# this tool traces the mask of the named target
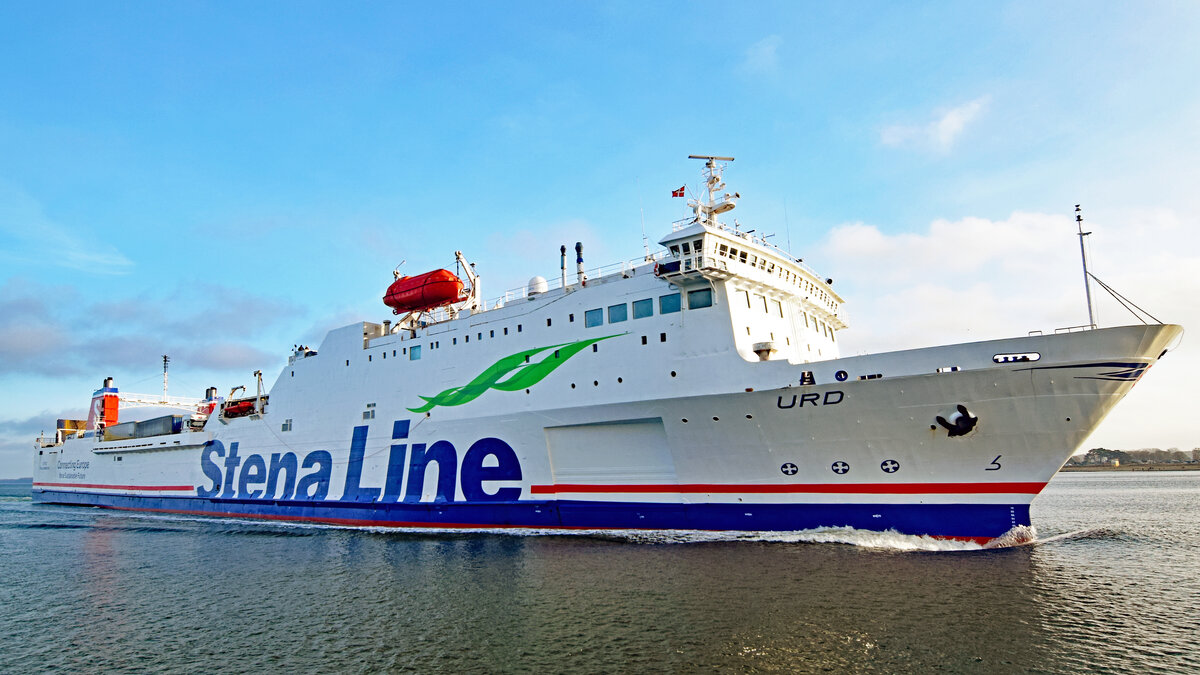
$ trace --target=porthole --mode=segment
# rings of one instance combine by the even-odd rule
[[[575,383],[571,383],[571,388],[574,389],[576,388],[576,384]]]
[[[670,375],[673,377],[673,378],[677,376],[677,375],[676,371],[671,371]]]
[[[687,418],[683,418],[681,419],[682,423],[688,423],[688,419]]]
[[[617,380],[618,383],[623,383],[623,379],[622,377],[618,377]]]
[[[598,386],[598,381],[595,381],[593,382],[594,386]]]
[[[753,419],[753,417],[751,414],[747,414],[745,415],[746,419]]]
[[[715,416],[711,418],[714,420],[712,421],[719,421],[719,417]]]

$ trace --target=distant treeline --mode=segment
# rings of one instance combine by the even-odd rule
[[[1200,463],[1200,448],[1194,448],[1189,451],[1171,448],[1165,450],[1156,448],[1133,450],[1114,450],[1103,448],[1093,448],[1084,455],[1077,455],[1070,458],[1067,465],[1110,465],[1114,459],[1121,464],[1151,464],[1172,463],[1183,464]]]

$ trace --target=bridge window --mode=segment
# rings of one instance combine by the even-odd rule
[[[665,314],[679,312],[681,308],[681,300],[679,292],[671,294],[665,295],[659,297],[659,314]]]
[[[611,306],[608,307],[608,319],[609,323],[613,323],[626,321],[628,317],[628,308],[626,304],[623,303]]]
[[[686,255],[691,253],[690,252],[690,246],[688,242],[683,242],[681,245],[682,249],[682,253]]]
[[[595,327],[603,325],[603,313],[601,309],[598,308],[585,311],[585,327]]]
[[[419,360],[421,356],[421,345],[413,345],[409,350],[409,361]]]
[[[653,304],[651,299],[647,298],[647,299],[638,300],[633,302],[633,318],[637,319],[649,317],[653,315]]]
[[[712,296],[712,288],[705,288],[689,291],[688,294],[688,305],[689,309],[695,309],[711,307],[713,303]]]

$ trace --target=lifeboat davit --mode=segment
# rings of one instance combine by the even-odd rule
[[[383,299],[386,305],[393,308],[393,314],[423,311],[465,300],[463,281],[448,270],[440,269],[412,277],[401,277],[390,285]]]

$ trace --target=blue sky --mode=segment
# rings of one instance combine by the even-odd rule
[[[401,259],[410,272],[451,265],[457,248],[478,264],[488,296],[557,270],[557,245],[583,240],[590,267],[638,256],[643,217],[652,242],[684,211],[668,190],[699,178],[689,154],[732,154],[728,182],[745,196],[735,215],[834,278],[854,321],[842,340],[847,353],[1025,334],[1085,322],[1071,209],[1084,203],[1097,274],[1165,320],[1195,325],[1200,225],[1200,5],[1193,3],[746,3],[455,3],[440,7],[395,3],[21,3],[0,1],[0,418],[0,476],[28,475],[30,441],[58,417],[80,414],[101,377],[112,374],[125,391],[157,391],[163,352],[173,355],[172,393],[199,396],[210,383],[227,390],[261,367],[272,380],[293,342],[318,343],[326,328],[387,315],[379,299]],[[1200,430],[1188,405],[1200,361],[1184,346],[1155,368],[1087,446],[1200,447]],[[1114,305],[1101,305],[1102,324],[1126,323]]]

